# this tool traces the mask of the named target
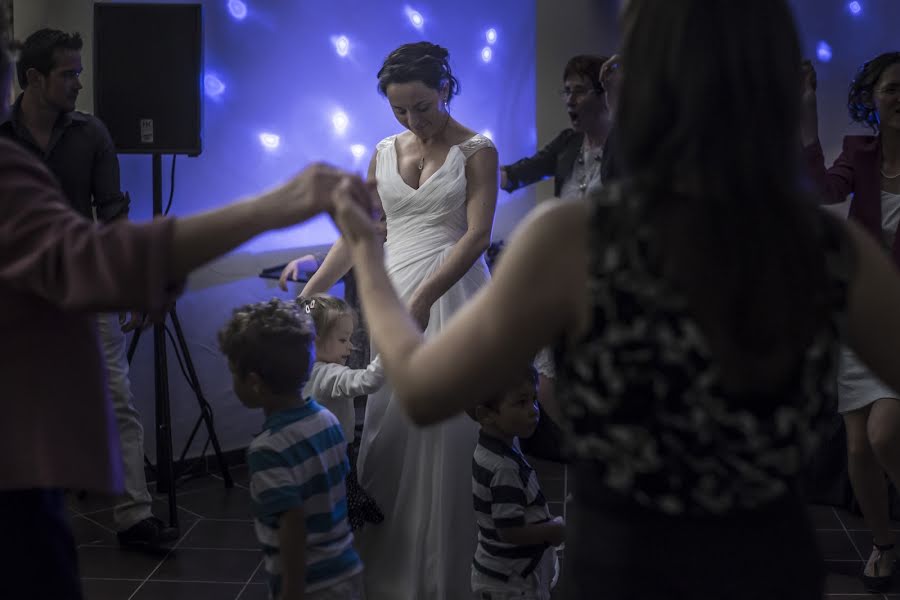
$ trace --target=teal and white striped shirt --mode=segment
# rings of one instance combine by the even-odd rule
[[[353,538],[347,517],[345,478],[349,470],[345,440],[339,423],[333,414],[310,399],[303,406],[275,413],[266,418],[263,431],[254,439],[248,451],[251,501],[256,533],[263,549],[272,597],[278,597],[281,589],[281,573],[292,566],[282,564],[279,548],[278,532],[280,516],[291,508],[302,507],[305,514],[306,538],[306,593],[324,589],[362,572],[362,564],[352,544]]]

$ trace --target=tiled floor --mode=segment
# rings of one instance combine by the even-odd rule
[[[181,486],[178,496],[179,516],[182,535],[171,551],[154,556],[122,550],[117,546],[112,526],[112,500],[93,496],[80,501],[71,497],[72,523],[77,543],[86,600],[264,600],[267,596],[263,570],[249,515],[246,467],[232,469],[237,486],[227,491],[217,474],[189,481]],[[900,599],[900,581],[888,595],[866,594],[857,576],[870,549],[870,539],[860,518],[832,507],[812,506],[811,511],[826,560],[828,575],[826,600]],[[533,461],[553,515],[564,515],[567,484],[564,470],[554,464]],[[167,516],[165,498],[160,496],[156,502],[157,516]]]

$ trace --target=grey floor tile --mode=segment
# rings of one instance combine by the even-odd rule
[[[862,561],[826,561],[826,594],[865,594],[866,591],[859,577],[863,566]]]
[[[245,583],[250,579],[259,562],[259,550],[195,550],[178,548],[168,557],[150,579],[152,581],[185,581]]]
[[[823,531],[821,530],[816,532],[816,536],[819,542],[823,555],[826,560],[862,560],[861,556],[857,551],[846,532],[842,531]]]
[[[78,547],[78,553],[79,565],[82,577],[88,578],[136,579],[141,580],[146,579],[162,560],[165,555],[151,555],[144,553],[123,550],[116,546],[95,546],[89,545]]]
[[[229,489],[220,488],[204,490],[179,496],[178,501],[179,507],[208,518],[240,519],[245,520],[251,518],[249,492],[245,489],[236,487]]]
[[[132,600],[233,600],[244,590],[244,583],[190,582],[163,582],[151,580],[145,583],[132,598]]]
[[[82,579],[82,587],[84,600],[127,600],[142,582],[141,580],[112,580]]]
[[[202,519],[186,534],[179,544],[179,548],[220,548],[243,549],[258,549],[259,545],[254,530],[252,522],[248,521],[222,521]]]

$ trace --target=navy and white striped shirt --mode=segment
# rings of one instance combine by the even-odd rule
[[[472,566],[483,574],[505,582],[514,574],[525,578],[537,567],[548,545],[518,545],[502,542],[498,533],[499,529],[525,526],[549,521],[551,517],[534,471],[520,452],[503,441],[487,434],[482,429],[473,457],[473,498],[478,528],[478,543]]]
[[[248,451],[251,501],[257,536],[263,548],[265,567],[269,575],[269,587],[273,597],[278,597],[281,589],[281,572],[292,567],[281,563],[278,534],[280,515],[293,508],[302,507],[305,514],[306,540],[306,593],[327,588],[362,571],[362,564],[352,544],[353,538],[347,518],[345,479],[349,469],[345,442],[340,424],[332,414],[314,401],[309,399],[303,406],[275,413],[266,418],[263,431],[254,439]]]

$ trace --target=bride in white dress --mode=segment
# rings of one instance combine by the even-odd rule
[[[498,186],[498,156],[490,140],[467,129],[450,116],[447,105],[460,86],[449,68],[447,50],[426,42],[401,46],[389,55],[378,75],[379,88],[389,101],[396,118],[408,131],[380,141],[367,176],[376,178],[387,227],[386,266],[395,287],[429,337],[439,331],[452,315],[490,278],[482,255],[490,243]],[[357,467],[359,481],[386,515],[383,524],[365,527],[355,542],[365,566],[367,600],[458,600],[472,597],[469,572],[477,540],[471,488],[471,463],[479,427],[464,415],[435,427],[415,428],[395,399],[388,383],[379,393],[369,396]],[[346,247],[339,239],[301,294],[305,295],[326,291],[351,268]]]

